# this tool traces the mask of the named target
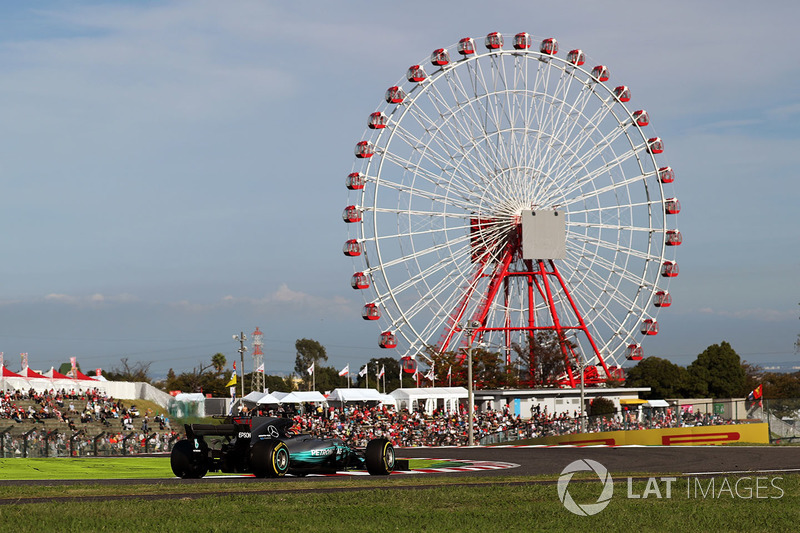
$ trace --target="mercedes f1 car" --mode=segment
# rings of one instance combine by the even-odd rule
[[[382,438],[372,439],[364,449],[351,447],[338,438],[321,439],[305,434],[294,434],[290,429],[292,421],[286,418],[241,416],[237,417],[228,417],[221,424],[185,424],[186,438],[175,443],[171,455],[171,466],[175,475],[181,478],[201,478],[208,472],[251,473],[258,477],[281,477],[288,473],[301,476],[313,473],[331,473],[344,470],[366,470],[372,475],[387,475],[396,468],[394,448],[389,440]]]

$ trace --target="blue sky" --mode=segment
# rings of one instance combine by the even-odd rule
[[[630,86],[666,145],[666,160],[677,172],[676,190],[683,208],[678,222],[685,239],[678,256],[682,274],[670,287],[674,305],[659,315],[660,334],[644,344],[646,352],[686,365],[709,345],[727,339],[744,359],[755,363],[799,361],[792,348],[800,328],[800,225],[797,214],[800,159],[800,64],[795,59],[800,43],[796,27],[800,6],[792,1],[753,2],[572,2],[568,5],[502,1],[418,2],[292,2],[186,0],[137,2],[4,2],[0,7],[0,124],[0,279],[0,350],[15,371],[20,351],[29,353],[31,367],[45,370],[76,355],[83,368],[118,367],[122,357],[151,362],[153,375],[194,367],[219,351],[233,359],[237,346],[230,335],[262,328],[267,372],[291,372],[296,338],[311,337],[326,345],[332,366],[356,365],[386,354],[375,345],[379,327],[360,319],[362,297],[348,286],[353,264],[340,254],[347,232],[340,215],[348,197],[342,181],[351,168],[353,145],[363,136],[366,117],[410,65],[425,60],[432,49],[495,31],[557,37],[563,50],[579,47],[611,69],[612,79]]]

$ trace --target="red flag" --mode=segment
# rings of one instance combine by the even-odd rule
[[[754,400],[759,399],[762,397],[763,389],[763,385],[759,383],[759,386],[754,389],[748,396],[748,400]]]

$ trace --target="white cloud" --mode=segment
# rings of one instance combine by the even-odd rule
[[[283,314],[287,312],[297,313],[299,319],[310,315],[329,316],[353,315],[358,313],[358,305],[352,301],[340,296],[329,298],[322,297],[291,289],[287,284],[283,283],[272,293],[259,298],[249,297],[236,297],[229,295],[222,298],[221,303],[225,305],[239,305],[243,304],[252,306],[260,310]]]
[[[85,295],[73,295],[61,293],[51,293],[44,296],[43,300],[47,302],[52,302],[76,306],[96,306],[115,303],[131,303],[138,302],[139,298],[131,294],[124,293],[113,295],[107,295],[100,293],[96,293]]]
[[[215,302],[203,303],[184,299],[168,304],[174,308],[189,313],[207,313],[221,309],[242,308],[250,308],[252,313],[286,317],[293,315],[299,320],[304,320],[310,318],[348,317],[348,319],[357,316],[360,309],[359,305],[351,300],[338,296],[330,298],[322,297],[291,289],[285,282],[279,286],[274,292],[260,297],[226,295]]]

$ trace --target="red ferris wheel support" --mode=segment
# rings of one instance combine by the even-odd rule
[[[468,302],[476,298],[480,278],[489,277],[479,304],[470,322],[479,322],[481,327],[472,329],[472,339],[463,339],[464,344],[470,341],[479,341],[485,332],[501,332],[506,340],[506,364],[510,366],[510,348],[512,332],[525,331],[530,338],[538,331],[553,331],[556,335],[565,361],[566,377],[559,380],[560,384],[575,387],[580,383],[580,375],[573,372],[573,365],[581,369],[581,354],[577,353],[567,338],[568,333],[575,332],[584,334],[606,376],[613,376],[613,371],[606,364],[553,259],[522,259],[521,232],[519,225],[512,231],[499,259],[490,260],[487,253],[483,253],[476,261],[475,273],[457,306],[452,313],[438,346],[440,351],[447,351],[467,310]],[[520,278],[527,288],[527,324],[513,327],[507,312],[503,326],[487,325],[487,318],[493,304],[502,291],[506,310],[509,298],[509,287]],[[541,325],[536,323],[534,310],[538,298],[545,303],[551,320],[551,324]],[[584,369],[584,383],[597,384],[607,381],[590,367]],[[559,314],[555,298],[568,302]],[[494,263],[491,274],[487,274],[488,265]],[[473,222],[473,227],[487,222]]]

